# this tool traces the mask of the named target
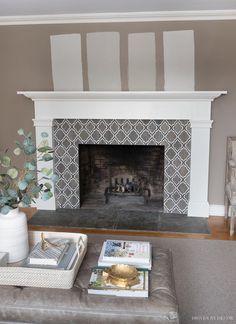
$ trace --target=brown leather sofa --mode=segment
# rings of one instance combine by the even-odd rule
[[[73,288],[69,290],[24,287],[0,286],[0,322],[37,323],[85,323],[89,324],[96,323],[109,324],[124,323],[147,324],[151,323],[160,324],[168,323],[177,324],[179,323],[178,307],[175,290],[172,266],[172,259],[170,251],[153,247],[153,266],[150,275],[150,294],[149,298],[133,298],[93,295],[87,295],[87,287],[92,268],[96,265],[101,248],[101,244],[89,244],[87,254],[80,269]]]

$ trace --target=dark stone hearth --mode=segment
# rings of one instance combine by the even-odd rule
[[[29,222],[30,225],[69,227],[73,228],[77,227],[82,228],[105,229],[120,230],[145,231],[149,231],[153,232],[157,231],[166,232],[195,233],[210,234],[208,225],[208,221],[206,218],[196,217],[189,217],[185,215],[175,214],[168,214],[159,212],[136,210],[123,210],[119,208],[107,208],[105,209],[83,209],[83,208],[75,210],[67,209],[59,209],[55,211],[38,211]]]

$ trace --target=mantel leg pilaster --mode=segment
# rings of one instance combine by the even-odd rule
[[[210,135],[210,131],[212,124],[212,120],[197,121],[199,120],[191,120],[191,130],[192,128],[191,137],[191,160],[190,183],[190,196],[188,208],[188,216],[208,217],[209,215],[208,188],[209,168],[209,155]]]
[[[52,126],[53,122],[52,119],[33,119],[36,135],[36,145],[39,146],[39,145],[42,140],[41,133],[44,132],[48,133],[48,145],[52,147]],[[53,197],[48,200],[44,201],[40,199],[40,198],[36,200],[36,203],[37,209],[42,210],[56,210],[56,201],[55,197],[54,184],[50,181],[46,180],[46,182],[50,182],[52,186],[51,190],[53,194]],[[40,170],[44,167],[45,167],[45,162],[43,161],[38,161],[37,164],[37,169]],[[52,169],[53,169],[53,160],[47,162],[47,168]],[[44,176],[39,174],[38,177]],[[42,183],[45,180],[41,180]]]

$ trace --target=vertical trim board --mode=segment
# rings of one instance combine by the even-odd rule
[[[120,91],[121,89],[120,57],[120,36],[118,32],[100,32],[96,33],[87,33],[87,49],[88,71],[89,89],[92,91]]]
[[[130,91],[134,91],[143,90],[141,91],[149,90],[153,91],[156,90],[156,56],[155,37],[155,33],[132,33],[128,35],[128,82]]]
[[[164,68],[165,86],[165,90],[169,91],[174,90],[183,90],[194,91],[195,87],[194,60],[194,34],[192,30],[184,30],[182,31],[169,31],[163,33],[164,55]]]
[[[64,35],[56,35],[50,36],[51,48],[52,72],[54,88],[54,91],[83,91],[83,72],[82,68],[81,45],[81,38],[80,34],[66,34]]]

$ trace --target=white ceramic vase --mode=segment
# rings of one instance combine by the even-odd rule
[[[27,220],[25,213],[21,211],[17,208],[12,210],[6,215],[0,213],[0,252],[9,252],[9,263],[17,262],[27,257],[29,252],[29,250]]]

